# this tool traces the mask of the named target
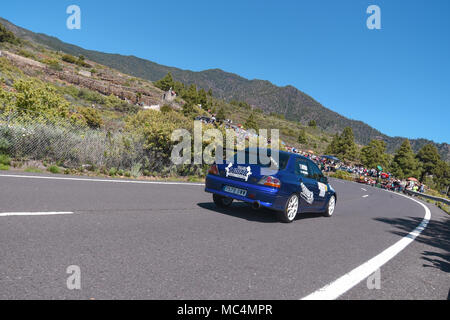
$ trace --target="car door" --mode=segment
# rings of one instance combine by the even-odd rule
[[[307,159],[297,158],[295,165],[295,173],[297,176],[299,183],[299,189],[301,205],[304,209],[314,211],[318,208],[317,200],[319,195],[319,190],[318,186],[317,181],[312,178],[312,170]]]
[[[310,179],[311,186],[311,190],[314,194],[314,203],[313,208],[317,209],[319,210],[323,208],[325,203],[326,195],[328,188],[326,184],[321,181],[324,177],[322,172],[314,162],[308,161],[308,169],[309,174],[308,178]]]

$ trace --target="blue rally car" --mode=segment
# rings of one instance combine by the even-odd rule
[[[252,204],[254,210],[263,207],[277,211],[282,221],[289,223],[295,220],[297,213],[307,212],[314,213],[322,213],[328,217],[332,216],[335,208],[337,197],[333,188],[328,184],[328,180],[314,162],[303,156],[282,151],[278,151],[278,161],[273,160],[270,149],[246,149],[244,162],[236,154],[233,162],[212,165],[209,170],[206,179],[205,191],[213,194],[213,201],[219,207],[229,207],[235,199]],[[270,158],[269,163],[263,165],[261,154]],[[255,161],[249,160],[258,159]]]

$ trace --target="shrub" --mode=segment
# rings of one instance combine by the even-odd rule
[[[74,56],[67,54],[66,54],[62,56],[62,60],[68,63],[75,64],[77,63],[77,58],[74,57]]]
[[[57,166],[55,165],[53,165],[49,167],[48,166],[47,170],[52,173],[55,174],[59,174],[61,173],[61,169]]]
[[[104,102],[105,106],[115,111],[127,113],[136,113],[139,109],[139,107],[122,100],[114,95],[111,95],[106,97]]]
[[[18,54],[24,57],[32,59],[36,59],[35,55],[32,53],[24,49],[20,49],[18,52]]]
[[[20,40],[10,31],[6,29],[6,27],[1,24],[0,25],[0,43],[3,42],[8,42],[12,44],[19,44],[20,42]]]
[[[167,105],[163,105],[160,109],[161,112],[165,113],[173,111],[172,107],[171,106],[166,104]]]
[[[46,63],[50,68],[54,70],[61,71],[62,69],[62,68],[58,60],[54,59],[45,59],[42,61],[45,65]]]
[[[29,167],[24,170],[24,171],[28,173],[42,173],[42,170],[36,167]]]
[[[136,178],[141,176],[142,175],[141,171],[142,165],[139,163],[137,163],[133,165],[131,169],[131,172],[130,172],[133,177],[137,177]]]
[[[112,167],[109,171],[109,176],[116,176],[116,175],[118,171],[117,169],[113,167],[113,169]]]
[[[99,112],[95,109],[91,108],[80,108],[80,112],[81,114],[84,118],[88,126],[93,129],[97,129],[101,127],[103,125],[103,121],[101,117]]]
[[[0,164],[7,166],[9,166],[11,164],[11,160],[9,156],[2,154],[0,154]]]
[[[349,173],[345,171],[339,170],[337,171],[330,176],[333,178],[340,179],[344,180],[353,181],[353,179],[350,173]]]

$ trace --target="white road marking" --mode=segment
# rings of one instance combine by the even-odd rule
[[[178,185],[201,186],[205,185],[202,183],[195,183],[173,182],[151,181],[142,181],[120,180],[98,179],[85,179],[81,178],[61,177],[37,176],[15,175],[7,175],[2,174],[0,177],[19,178],[36,179],[59,180],[77,181],[92,182],[99,182],[122,183],[145,184],[173,185]]]
[[[368,191],[364,188],[360,188],[364,191]]]
[[[429,223],[431,216],[429,208],[421,202],[401,194],[398,194],[418,203],[425,209],[425,214],[424,218],[417,228],[397,242],[373,258],[331,283],[301,299],[303,300],[333,300],[339,297],[375,272],[403,250],[419,236]]]
[[[65,215],[74,214],[74,212],[11,212],[9,213],[0,213],[0,217],[17,216],[34,216],[53,215]]]
[[[365,195],[361,197],[366,198],[370,195]]]

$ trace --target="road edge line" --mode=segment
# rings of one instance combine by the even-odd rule
[[[419,201],[410,197],[400,194],[394,193],[416,202],[422,206],[425,210],[425,215],[421,223],[412,231],[394,244],[389,247],[376,256],[327,285],[301,299],[302,300],[335,300],[368,277],[392,259],[402,251],[417,238],[427,226],[431,218],[431,214],[430,210],[426,205]]]
[[[159,184],[162,185],[179,185],[200,186],[204,186],[204,184],[200,183],[176,182],[152,181],[140,181],[124,180],[100,179],[96,178],[90,179],[81,178],[63,177],[36,176],[20,175],[10,175],[0,174],[0,177],[19,178],[37,179],[58,180],[75,181],[98,182],[122,183],[145,184],[151,184],[155,185]]]

